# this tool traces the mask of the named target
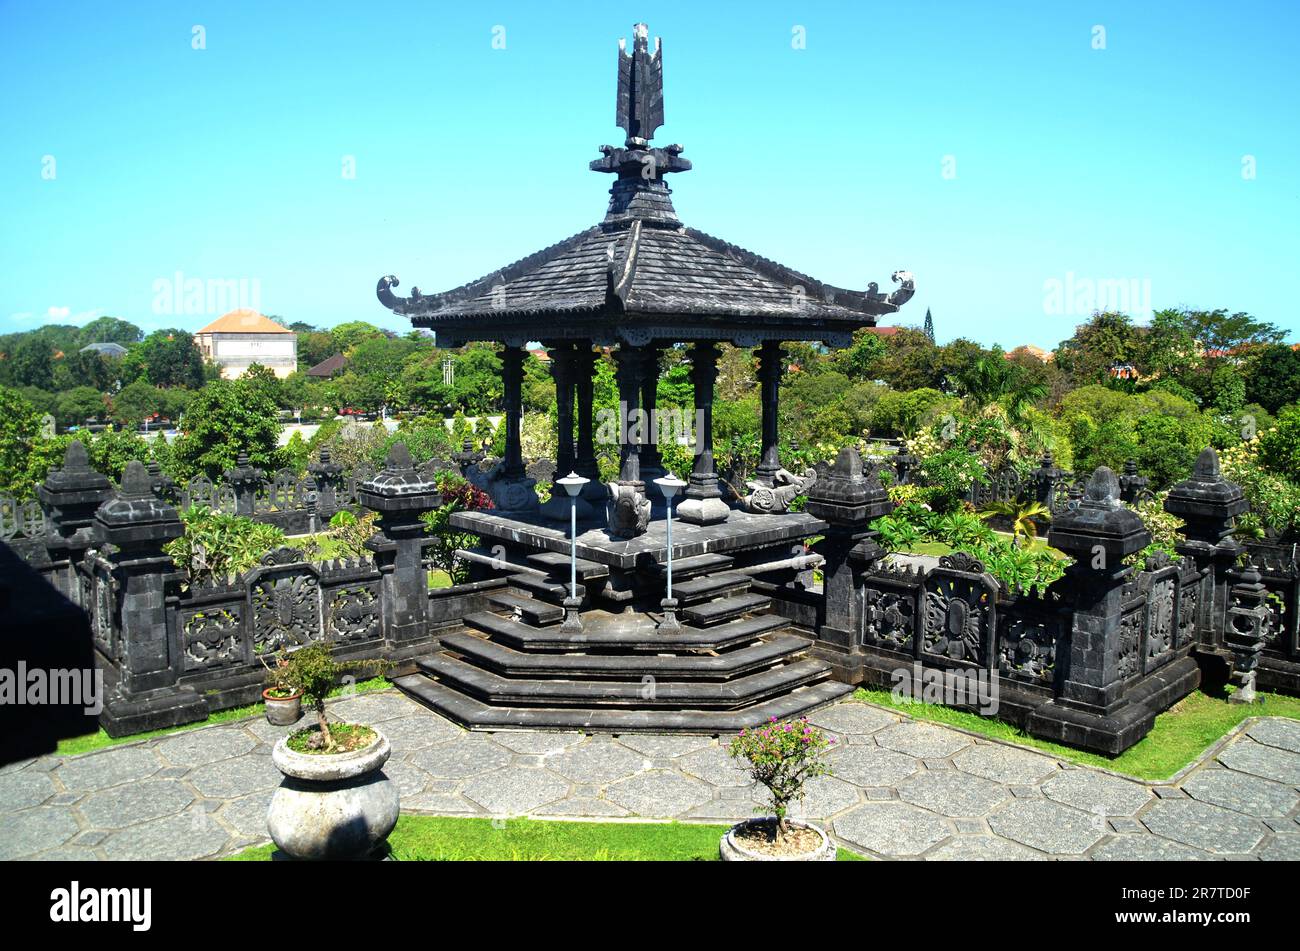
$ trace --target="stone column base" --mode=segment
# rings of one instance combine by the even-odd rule
[[[726,521],[731,511],[728,505],[720,498],[705,498],[701,499],[689,497],[678,503],[675,510],[677,518],[688,523],[703,525],[720,523]]]
[[[177,688],[166,688],[125,696],[118,694],[108,698],[100,715],[100,723],[108,734],[115,738],[202,721],[209,716],[209,708],[205,699],[189,687]]]

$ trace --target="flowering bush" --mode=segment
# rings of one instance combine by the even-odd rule
[[[446,572],[454,585],[468,581],[469,567],[455,556],[456,549],[469,549],[478,544],[479,536],[454,529],[449,523],[450,515],[457,511],[487,509],[492,507],[491,499],[486,493],[459,476],[451,473],[440,473],[435,481],[443,500],[443,505],[420,515],[428,533],[436,536],[436,542],[427,550],[435,567]]]
[[[803,801],[805,783],[814,777],[831,774],[830,766],[825,761],[825,756],[834,741],[818,729],[809,725],[806,718],[782,722],[773,717],[764,726],[742,731],[733,740],[728,750],[730,757],[746,759],[750,775],[767,789],[771,797],[771,808],[776,820],[778,842],[789,831],[788,814],[789,803],[796,800]]]

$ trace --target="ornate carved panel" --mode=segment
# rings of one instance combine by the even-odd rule
[[[92,631],[97,649],[103,654],[114,661],[118,660],[118,646],[115,634],[116,626],[114,621],[115,605],[112,574],[105,569],[97,567],[94,572],[94,587],[92,621]]]
[[[347,585],[327,591],[326,628],[329,636],[336,641],[352,641],[378,637],[380,633],[381,609],[378,582]]]
[[[1146,606],[1146,670],[1153,669],[1170,658],[1175,646],[1175,598],[1177,575],[1173,572],[1169,572],[1151,583]]]
[[[912,592],[863,588],[865,602],[863,644],[875,644],[888,649],[911,652],[913,647],[915,632],[915,600]]]
[[[1141,638],[1144,610],[1140,607],[1122,616],[1119,627],[1117,674],[1119,680],[1125,680],[1139,673],[1139,647]]]
[[[967,556],[956,554],[941,559],[941,567],[927,575],[924,591],[922,651],[926,653],[984,666],[989,666],[989,647],[993,618],[993,603],[994,589],[983,572],[983,566]]]
[[[1199,602],[1199,581],[1194,581],[1190,583],[1181,584],[1177,615],[1178,620],[1177,631],[1177,646],[1181,647],[1191,642],[1195,636],[1196,624]]]
[[[203,670],[242,664],[245,659],[241,636],[241,606],[233,604],[183,612],[181,616],[184,667],[186,671]]]
[[[1044,620],[1013,616],[1008,619],[999,647],[998,661],[1000,674],[1047,684],[1052,683],[1055,677],[1057,626]]]
[[[300,571],[272,572],[261,575],[251,582],[249,595],[255,651],[273,651],[283,646],[300,646],[321,638],[319,583],[316,575],[304,566]]]

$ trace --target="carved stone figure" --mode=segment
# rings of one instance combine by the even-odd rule
[[[645,533],[650,518],[651,504],[649,500],[635,483],[609,482],[608,486],[610,494],[608,528],[610,536],[617,539],[626,539],[633,538]]]
[[[790,505],[796,497],[805,493],[817,480],[817,472],[813,469],[806,469],[802,476],[797,476],[782,467],[774,475],[775,486],[768,486],[758,481],[746,481],[750,493],[740,500],[741,507],[748,512],[760,514],[780,514],[788,512]]]

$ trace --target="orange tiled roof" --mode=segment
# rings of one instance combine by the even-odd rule
[[[239,309],[226,313],[196,333],[200,334],[221,333],[250,333],[291,334],[291,331],[251,309]]]

